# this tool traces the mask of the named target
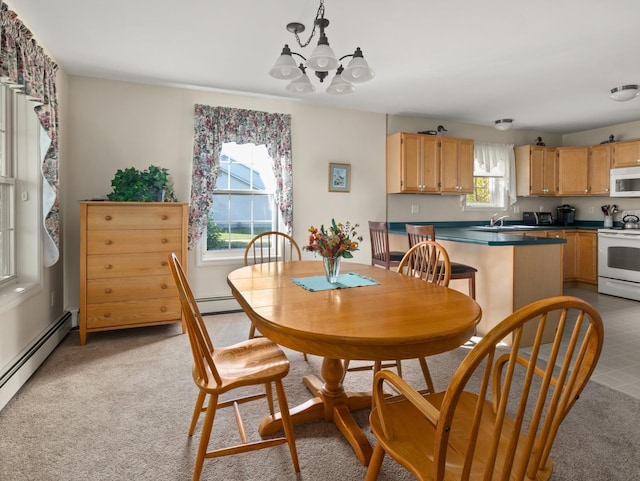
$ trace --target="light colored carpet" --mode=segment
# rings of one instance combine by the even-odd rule
[[[0,481],[168,480],[190,480],[200,431],[191,440],[186,434],[197,392],[191,378],[191,359],[187,336],[180,334],[179,326],[173,325],[90,334],[86,346],[80,346],[76,330],[68,336],[0,414]],[[555,465],[553,481],[593,480],[624,481],[640,478],[640,400],[591,382],[565,421],[557,438],[552,457]],[[363,480],[366,471],[333,424],[320,421],[294,427],[303,480]],[[280,447],[205,462],[202,480],[296,480],[286,445]],[[320,372],[321,359],[312,355],[306,363],[300,353],[286,350],[291,362],[291,371],[285,382],[290,407],[303,402],[311,396],[301,382],[303,375]],[[215,344],[226,345],[245,339],[250,325],[243,313],[209,316],[207,320]],[[429,359],[437,388],[443,388],[466,352],[463,348]],[[227,439],[237,441],[232,412],[221,411],[214,424],[214,434],[222,443]],[[414,479],[387,456],[380,477],[381,481]],[[349,373],[345,387],[352,390],[368,390],[371,382],[371,372]],[[404,375],[411,382],[422,386],[418,363],[404,362]],[[259,413],[244,410],[250,435],[257,437],[255,428],[266,412]],[[372,442],[373,438],[367,428],[367,409],[356,413],[356,419]]]

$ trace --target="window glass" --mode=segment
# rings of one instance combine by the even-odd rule
[[[225,256],[242,256],[249,241],[259,233],[278,229],[278,210],[275,203],[275,193],[276,185],[272,167],[272,162],[264,145],[225,143],[222,148],[220,158],[220,168],[213,193],[212,206],[208,216],[206,243],[206,253],[221,253]]]

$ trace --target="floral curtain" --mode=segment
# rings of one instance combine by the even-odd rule
[[[517,202],[516,193],[515,162],[514,144],[506,144],[483,142],[474,142],[474,176],[484,176],[488,175],[495,176],[501,176],[504,178],[505,186],[508,192],[509,200],[511,205]]]
[[[219,157],[222,144],[226,142],[235,142],[239,144],[252,143],[258,145],[265,145],[273,162],[273,169],[277,184],[276,201],[285,225],[287,233],[291,234],[293,217],[292,204],[292,177],[290,115],[231,108],[209,106],[199,104],[195,106],[192,186],[189,219],[189,249],[193,248],[206,230],[209,210],[212,204],[212,194],[218,174],[220,161]]]
[[[36,105],[34,109],[44,130],[49,138],[42,150],[43,156],[41,168],[43,179],[43,223],[45,232],[44,259],[46,267],[55,264],[59,258],[59,240],[60,236],[59,219],[59,201],[58,194],[59,184],[58,109],[55,80],[58,66],[44,52],[34,39],[32,34],[18,18],[16,13],[10,10],[4,2],[0,2],[0,81],[19,89],[27,95]]]

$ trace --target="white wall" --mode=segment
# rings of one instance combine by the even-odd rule
[[[386,117],[382,114],[316,107],[293,101],[232,95],[208,91],[164,87],[73,76],[70,80],[70,130],[68,168],[69,178],[65,204],[66,210],[65,235],[67,242],[68,290],[70,307],[79,304],[79,214],[78,201],[106,195],[111,191],[110,182],[117,170],[129,167],[145,168],[152,164],[167,168],[174,179],[178,200],[189,201],[193,129],[193,110],[196,103],[291,114],[294,193],[294,237],[301,246],[306,242],[308,226],[331,222],[331,218],[360,224],[366,239],[354,260],[369,263],[370,256],[367,225],[369,219],[384,219],[386,214],[385,183],[385,151]],[[188,275],[197,298],[205,298],[231,295],[225,280],[227,273],[241,265],[221,265],[213,268],[196,266],[194,251],[189,251]],[[328,166],[330,162],[351,163],[351,193],[328,193]]]

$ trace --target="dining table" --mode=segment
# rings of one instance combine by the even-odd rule
[[[461,292],[382,268],[351,262],[343,262],[337,284],[330,284],[324,278],[323,261],[301,260],[250,265],[232,271],[227,279],[233,295],[260,333],[277,343],[290,349],[322,357],[321,380],[314,376],[307,376],[303,381],[314,397],[290,410],[292,421],[296,424],[318,420],[333,422],[351,445],[362,465],[368,465],[372,452],[371,444],[352,416],[352,411],[371,407],[371,392],[346,392],[342,383],[344,372],[343,359],[375,361],[413,359],[449,351],[460,347],[473,336],[475,327],[481,317],[481,308],[472,298]],[[283,428],[279,412],[261,422],[258,432],[263,436],[271,435]]]

